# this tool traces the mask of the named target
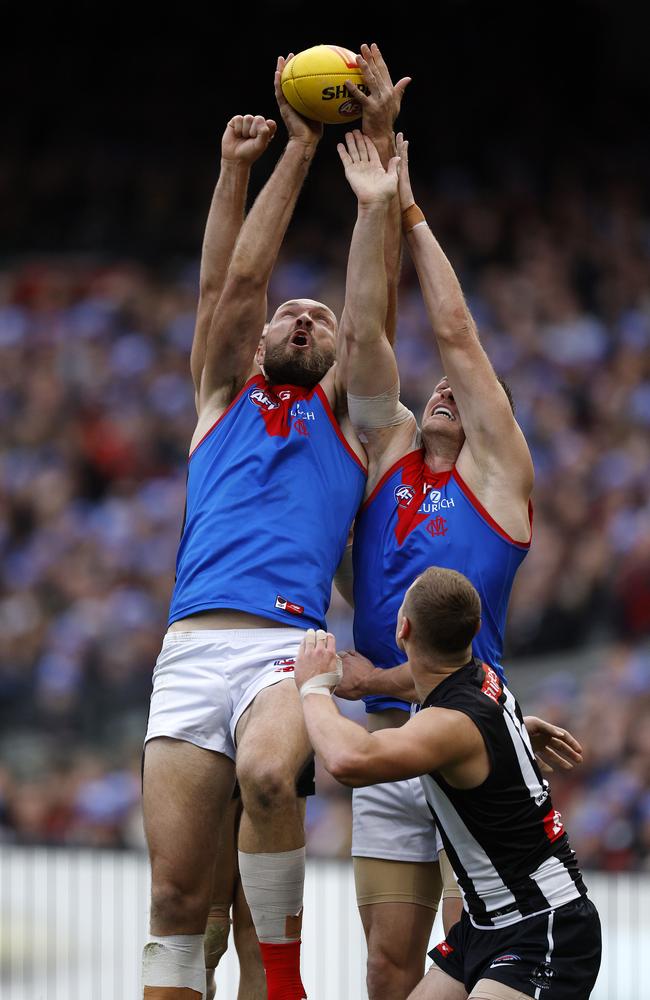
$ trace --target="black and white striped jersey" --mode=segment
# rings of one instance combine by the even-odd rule
[[[463,712],[475,723],[483,737],[491,763],[490,775],[480,786],[465,791],[450,786],[437,771],[421,777],[423,789],[464,897],[464,906],[476,927],[504,927],[586,895],[586,890],[559,813],[553,808],[547,783],[540,774],[516,699],[490,667],[474,660],[439,683],[421,707],[437,707]]]

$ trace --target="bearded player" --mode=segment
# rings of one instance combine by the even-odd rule
[[[403,725],[416,698],[410,674],[395,640],[394,625],[403,595],[414,576],[435,564],[464,573],[479,591],[484,615],[482,629],[475,642],[476,656],[500,672],[507,604],[515,573],[528,551],[531,534],[530,494],[533,482],[532,460],[509,400],[482,347],[456,276],[413,199],[408,172],[407,144],[397,138],[401,159],[399,184],[404,231],[418,274],[434,337],[446,376],[439,381],[424,409],[421,427],[399,398],[399,376],[393,351],[379,324],[350,324],[348,342],[349,413],[365,444],[369,463],[365,502],[355,524],[354,555],[355,653],[345,657],[345,677],[337,692],[345,697],[365,697],[370,732]],[[408,781],[354,790],[353,804],[353,853],[358,902],[368,944],[368,989],[370,1000],[402,1000],[420,979],[440,889],[435,833],[420,783]],[[381,169],[371,146],[360,138],[341,153],[350,185],[357,191],[359,179]],[[349,267],[359,263],[352,248]],[[362,279],[349,272],[348,282]]]
[[[291,668],[305,628],[323,623],[333,576],[365,486],[365,455],[346,415],[341,352],[337,366],[337,321],[328,306],[303,298],[283,303],[271,320],[261,345],[269,277],[323,128],[291,110],[280,91],[281,58],[275,77],[276,95],[289,136],[285,152],[242,226],[231,258],[224,287],[202,347],[192,352],[199,416],[190,451],[186,516],[179,552],[169,628],[155,670],[144,767],[144,811],[152,871],[151,937],[143,957],[144,996],[150,1000],[185,1000],[204,997],[203,933],[210,902],[210,880],[206,878],[206,860],[214,856],[221,822],[233,788],[236,766],[244,807],[240,830],[239,868],[262,951],[269,1000],[298,1000],[306,995],[300,979],[299,954],[304,858],[303,815],[296,798],[296,779],[311,754]],[[380,110],[390,132],[405,84],[401,80]],[[384,203],[379,252],[396,183],[394,162]],[[346,310],[352,297],[355,313],[363,313],[364,288],[347,289]]]

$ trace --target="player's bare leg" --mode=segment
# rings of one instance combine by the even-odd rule
[[[463,984],[451,977],[434,965],[431,968],[412,993],[408,994],[408,1000],[468,1000],[468,995]]]
[[[288,679],[260,692],[237,726],[237,774],[241,789],[244,808],[240,829],[239,860],[241,879],[259,940],[267,978],[268,1000],[299,1000],[306,996],[300,977],[300,961],[299,957],[305,860],[303,809],[296,794],[296,779],[311,754],[299,697],[293,679]]]
[[[199,748],[183,741],[160,737],[147,742],[145,755],[143,801],[145,826],[152,871],[151,917],[150,927],[152,939],[145,947],[143,955],[143,984],[145,1000],[202,1000],[205,996],[205,976],[203,937],[211,899],[211,879],[206,878],[205,858],[214,858],[217,851],[220,829],[234,785],[234,763],[227,756]]]
[[[204,947],[207,983],[206,1000],[213,1000],[216,994],[215,971],[222,957],[226,953],[231,925],[240,968],[238,1000],[267,1000],[266,981],[257,937],[240,881],[237,856],[237,843],[242,806],[240,796],[230,800],[217,851],[217,863],[213,866],[212,883],[212,899],[204,939]]]
[[[212,1000],[216,993],[215,970],[227,949],[231,922],[230,912],[235,893],[238,876],[236,857],[236,845],[240,800],[232,799],[228,806],[220,833],[216,856],[212,859],[211,872],[212,888],[211,903],[204,935],[204,950],[206,973],[206,1000]]]
[[[241,881],[238,880],[233,907],[233,935],[240,968],[240,976],[237,1000],[266,1000],[267,994],[266,977],[261,959],[259,943],[248,905],[246,901]]]
[[[436,911],[430,907],[412,903],[395,902],[364,905],[359,907],[368,947],[367,984],[369,1000],[404,1000],[424,976],[425,958]]]

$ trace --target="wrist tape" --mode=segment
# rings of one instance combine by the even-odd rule
[[[301,700],[308,694],[318,694],[331,696],[342,677],[343,672],[341,659],[337,654],[336,659],[336,670],[314,676],[305,682],[300,689]]]
[[[414,203],[402,212],[402,231],[406,234],[412,230],[417,225],[426,221],[424,214],[418,206]]]

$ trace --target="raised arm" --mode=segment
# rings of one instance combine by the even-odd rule
[[[222,295],[207,336],[206,355],[200,386],[199,401],[200,412],[207,407],[213,408],[227,402],[235,395],[251,369],[265,320],[267,286],[283,239],[322,132],[322,125],[304,119],[288,105],[280,86],[280,75],[286,60],[279,58],[275,76],[275,90],[280,111],[288,131],[288,144],[272,175],[252,207],[242,227],[231,258]]]
[[[394,123],[399,113],[404,92],[410,81],[409,77],[402,78],[394,86],[388,68],[378,46],[374,43],[370,46],[362,43],[357,61],[369,94],[364,93],[349,80],[346,85],[363,108],[362,131],[375,145],[384,169],[388,169],[390,161],[395,155]],[[387,301],[385,325],[386,336],[392,345],[395,339],[397,316],[397,293],[399,278],[401,254],[401,223],[399,199],[396,195],[391,201],[385,225],[384,260],[387,279]]]
[[[276,123],[262,116],[240,115],[229,120],[222,138],[220,175],[211,202],[203,241],[200,271],[200,292],[194,336],[191,353],[191,371],[198,399],[201,376],[205,362],[207,338],[211,322],[222,292],[231,255],[242,225],[251,166],[267,148],[276,132]]]
[[[393,158],[385,172],[373,143],[358,131],[346,137],[348,150],[341,143],[338,148],[346,171],[346,176],[358,198],[358,213],[349,253],[344,314],[341,336],[345,338],[346,352],[345,371],[341,373],[337,389],[347,388],[349,418],[356,430],[362,434],[369,462],[367,490],[371,490],[381,472],[381,462],[396,452],[407,450],[416,430],[415,417],[400,403],[398,370],[394,353],[385,329],[387,302],[387,282],[383,250],[383,241],[387,215],[391,210],[392,191],[399,158]],[[382,190],[382,199],[376,194]]]
[[[425,304],[446,375],[459,410],[466,439],[458,464],[459,471],[466,480],[498,481],[527,501],[532,488],[533,470],[530,454],[507,397],[480,342],[475,324],[464,298],[461,287],[452,267],[416,205],[411,188],[408,166],[408,143],[399,135],[397,146],[401,159],[399,192],[407,242],[417,270]]]
[[[366,396],[384,392],[397,382],[397,368],[393,352],[385,333],[387,285],[384,263],[384,233],[388,210],[397,187],[397,158],[392,158],[387,171],[382,165],[374,144],[357,130],[346,135],[346,145],[339,144],[338,149],[348,180],[358,199],[358,212],[349,252],[344,313],[347,350],[347,379],[349,393]]]

